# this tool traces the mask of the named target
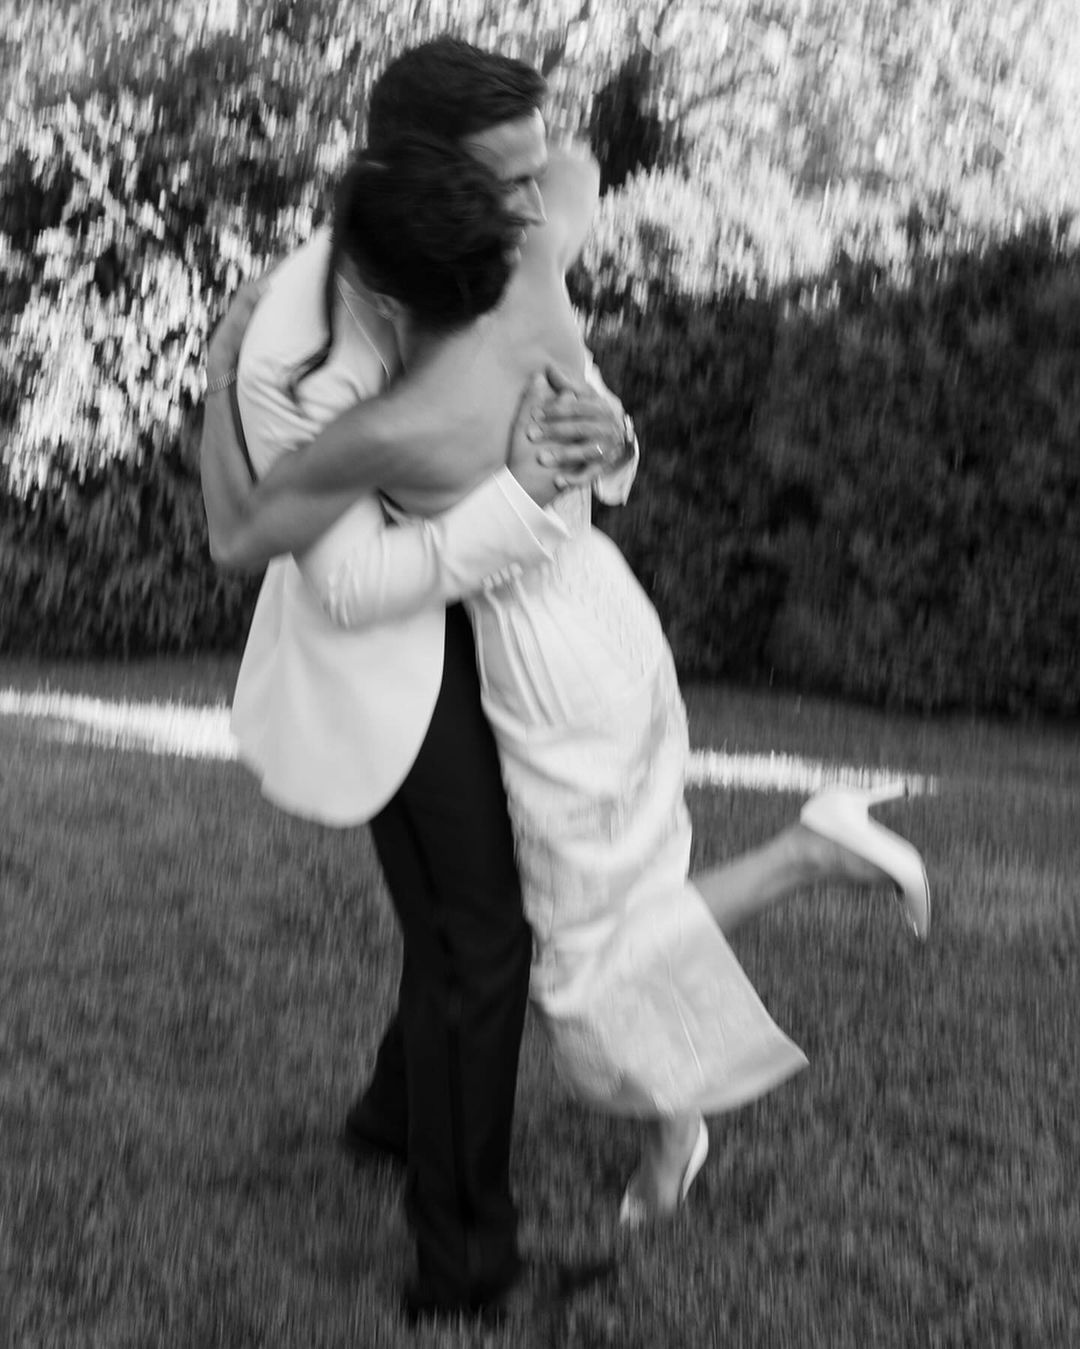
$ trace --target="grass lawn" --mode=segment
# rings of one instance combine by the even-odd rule
[[[555,1324],[518,1326],[503,1340],[460,1327],[410,1334],[396,1315],[396,1295],[410,1257],[395,1178],[383,1170],[353,1171],[334,1145],[344,1107],[367,1074],[397,979],[396,932],[365,831],[327,832],[274,813],[240,767],[55,743],[33,722],[0,717],[0,1320],[15,1346],[200,1349],[502,1345],[637,1349],[1073,1346],[1080,1343],[1076,1269],[1080,1269],[1080,1039],[1075,1032],[1080,942],[1080,729],[896,718],[828,703],[707,688],[688,690],[695,746],[781,752],[937,775],[940,794],[884,810],[927,856],[936,907],[929,946],[910,942],[891,901],[843,891],[809,894],[737,935],[733,944],[776,1019],[810,1055],[810,1069],[759,1103],[712,1122],[712,1153],[686,1210],[665,1229],[620,1240],[615,1210],[637,1149],[634,1126],[582,1112],[554,1084],[544,1044],[530,1024],[524,1048],[515,1140],[515,1179],[526,1247],[563,1255],[617,1249],[618,1279],[578,1300]],[[234,663],[205,661],[119,668],[0,664],[0,687],[50,687],[105,696],[213,702],[229,692]],[[757,841],[794,816],[797,797],[729,789],[692,792],[698,859],[712,861]]]

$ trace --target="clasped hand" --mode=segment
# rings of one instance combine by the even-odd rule
[[[508,466],[524,490],[541,506],[546,506],[564,490],[590,484],[626,461],[623,419],[614,406],[589,384],[575,382],[559,369],[553,367],[533,377],[523,395],[512,432]]]

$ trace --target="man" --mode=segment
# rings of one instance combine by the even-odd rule
[[[531,955],[494,742],[481,711],[471,631],[460,604],[356,633],[341,633],[317,614],[296,563],[279,559],[268,569],[237,688],[234,723],[242,753],[261,775],[266,793],[285,807],[340,826],[369,821],[404,936],[404,961],[398,1008],[384,1037],[369,1086],[347,1115],[343,1142],[353,1151],[377,1149],[406,1161],[408,1208],[417,1240],[418,1274],[406,1301],[412,1314],[500,1308],[522,1274],[508,1173],[511,1117]],[[546,158],[540,75],[525,65],[445,38],[412,50],[388,68],[372,93],[368,150],[377,154],[394,133],[409,127],[455,140],[497,172],[507,204],[529,229],[545,226],[540,178]],[[477,587],[502,565],[540,561],[557,539],[541,509],[561,486],[589,480],[601,449],[610,463],[626,451],[628,435],[622,410],[605,390],[581,387],[549,406],[542,436],[540,397],[526,402],[513,432],[508,472],[447,513],[419,566],[451,563]],[[225,564],[254,566],[328,528],[354,501],[339,494],[311,499],[303,540],[284,537],[273,504],[247,482],[225,392],[237,363],[242,310],[229,320],[212,343],[202,464],[212,550]],[[284,264],[265,302],[278,310],[279,321],[256,324],[264,348],[244,349],[239,407],[256,457],[261,443],[287,440],[290,411],[275,378],[300,348],[319,346],[318,315],[302,260]],[[327,375],[357,380],[357,397],[375,393],[395,366],[388,335],[369,312],[370,350],[350,352],[348,370]],[[357,490],[375,491],[402,443],[344,441]]]

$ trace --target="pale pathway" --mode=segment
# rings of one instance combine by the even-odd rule
[[[56,692],[27,692],[10,688],[0,690],[0,716],[33,720],[48,739],[197,759],[231,761],[237,757],[235,743],[228,727],[229,711],[225,704],[198,707],[172,702],[124,702]],[[936,793],[936,779],[887,768],[868,769],[860,766],[821,762],[787,754],[747,754],[709,749],[692,752],[688,784],[696,786],[733,787],[762,791],[809,793],[829,782],[870,787],[903,781],[912,795]]]

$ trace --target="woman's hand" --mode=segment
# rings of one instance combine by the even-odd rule
[[[623,410],[613,395],[605,395],[588,383],[574,381],[556,367],[547,370],[547,380],[553,393],[539,411],[539,428],[553,461],[559,450],[569,452],[576,448],[583,456],[587,449],[603,461],[600,472],[606,473],[619,468],[629,457]]]
[[[507,466],[524,490],[541,506],[546,506],[564,490],[590,484],[608,468],[600,438],[594,431],[599,423],[587,418],[574,421],[575,426],[586,426],[587,435],[570,434],[568,418],[557,418],[555,425],[562,428],[563,437],[551,435],[546,413],[565,395],[547,374],[541,373],[531,379],[522,397],[512,430]]]

